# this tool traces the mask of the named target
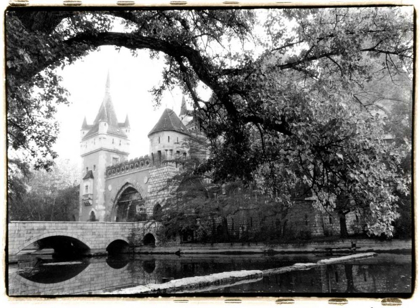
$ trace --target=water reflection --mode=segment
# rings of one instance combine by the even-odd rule
[[[340,293],[345,294],[376,294],[399,293],[412,293],[412,287],[411,262],[406,255],[393,255],[382,255],[377,258],[362,260],[344,264],[327,265],[310,269],[306,271],[297,271],[274,275],[266,277],[261,281],[238,287],[231,287],[213,291],[215,293],[261,293],[261,289],[265,293],[273,293],[288,294],[292,293],[309,294],[336,294]],[[397,261],[398,256],[402,259]]]
[[[207,255],[179,256],[171,255],[122,255],[109,257],[73,260],[66,261],[60,260],[35,258],[23,260],[17,265],[9,265],[9,295],[49,295],[94,294],[121,288],[152,283],[161,283],[174,279],[195,276],[199,276],[226,271],[232,271],[248,269],[264,269],[280,267],[303,262],[315,262],[326,257],[322,256],[296,254],[298,255],[276,255],[272,256],[260,255]],[[323,266],[304,271],[298,271],[265,277],[261,280],[252,283],[240,284],[226,288],[206,291],[216,293],[280,293],[284,294],[297,293],[396,293],[411,292],[411,255],[381,254],[376,258],[357,261],[351,263]]]
[[[106,260],[107,265],[114,269],[121,269],[128,265],[130,261],[131,259],[132,261],[131,255],[125,254],[121,254],[121,255],[109,257]]]

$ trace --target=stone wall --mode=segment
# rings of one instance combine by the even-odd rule
[[[150,177],[148,185],[147,197],[146,204],[146,209],[148,216],[153,214],[153,210],[156,205],[159,204],[162,206],[166,203],[165,202],[172,192],[177,188],[177,184],[172,184],[167,181],[171,179],[179,172],[178,168],[172,165],[168,165],[163,167],[151,169],[150,172]]]
[[[290,208],[286,208],[278,211],[278,213],[264,212],[260,210],[256,207],[252,206],[252,198],[247,206],[239,207],[236,213],[229,215],[225,218],[221,217],[214,218],[210,220],[200,219],[196,233],[203,233],[203,229],[207,235],[216,234],[212,237],[216,241],[233,241],[278,240],[292,240],[317,238],[340,235],[340,222],[337,214],[316,209],[313,205],[313,201],[307,200],[295,200]],[[356,213],[352,212],[346,215],[347,230],[349,235],[359,234],[363,232],[363,221],[359,218],[356,219]],[[194,234],[192,238],[199,241],[199,234]]]

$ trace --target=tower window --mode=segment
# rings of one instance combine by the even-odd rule
[[[178,137],[177,138],[177,142],[179,142]]]
[[[170,136],[168,136],[168,143],[170,143]]]
[[[121,147],[121,141],[120,139],[119,144]]]
[[[114,139],[112,139],[112,144],[114,144]]]
[[[158,142],[160,145],[160,137],[158,137]]]
[[[96,165],[94,165],[93,168],[94,172],[96,169]]]
[[[87,185],[85,185],[85,193],[86,195],[89,191],[89,186]]]

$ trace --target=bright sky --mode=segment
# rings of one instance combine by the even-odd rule
[[[159,119],[165,108],[171,108],[179,115],[182,97],[180,89],[175,89],[171,92],[167,91],[164,95],[159,109],[153,108],[153,99],[150,90],[161,82],[161,72],[163,68],[163,57],[159,60],[149,58],[148,50],[139,51],[136,58],[126,49],[116,50],[112,47],[101,47],[99,51],[90,54],[84,58],[58,72],[63,78],[62,84],[70,92],[69,101],[71,102],[70,106],[60,106],[56,117],[60,125],[60,133],[54,149],[58,152],[60,158],[69,159],[74,162],[80,162],[80,130],[84,117],[86,116],[88,124],[92,124],[95,118],[104,97],[106,78],[109,69],[111,84],[111,94],[119,122],[124,122],[126,114],[128,114],[131,126],[131,150],[130,158],[148,154],[149,148],[149,142],[147,135]]]

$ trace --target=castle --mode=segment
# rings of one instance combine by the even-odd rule
[[[110,80],[108,74],[105,93],[103,100],[93,124],[89,125],[85,118],[82,125],[80,147],[82,160],[83,176],[80,187],[80,199],[79,220],[123,222],[133,220],[145,220],[152,219],[160,210],[169,191],[164,189],[168,179],[175,175],[180,170],[177,161],[188,158],[189,152],[186,142],[192,133],[197,129],[192,116],[187,111],[184,98],[182,102],[180,118],[170,109],[165,109],[157,123],[148,134],[150,142],[149,154],[128,161],[130,141],[130,123],[127,115],[123,123],[118,122],[110,93]]]
[[[80,200],[79,221],[104,221],[115,222],[159,220],[162,214],[162,208],[179,186],[167,181],[180,172],[184,159],[191,157],[188,141],[201,134],[192,113],[187,110],[184,98],[179,118],[172,109],[165,109],[157,123],[148,134],[150,143],[149,154],[135,159],[128,160],[130,141],[130,124],[127,116],[124,122],[118,123],[110,93],[110,84],[108,76],[104,98],[92,126],[87,123],[85,117],[81,130],[81,155],[83,162],[83,176],[80,187]],[[224,234],[224,239],[250,239],[269,227],[279,238],[292,237],[320,237],[340,234],[340,219],[337,215],[315,209],[311,198],[294,200],[294,206],[283,213],[265,213],[265,226],[261,225],[261,211],[256,208],[242,207],[233,215],[219,216],[211,221],[198,221],[195,230],[185,235],[184,241],[200,240],[198,234],[204,230],[206,234],[213,233]],[[363,231],[363,221],[357,212],[347,214],[346,224],[350,234],[359,233]],[[249,194],[247,203],[251,204],[253,197]],[[208,157],[208,151],[203,155]]]

